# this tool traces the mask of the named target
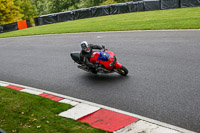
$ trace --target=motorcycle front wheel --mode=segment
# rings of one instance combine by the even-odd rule
[[[126,67],[122,66],[121,68],[117,70],[120,75],[126,76],[128,73],[128,69]]]

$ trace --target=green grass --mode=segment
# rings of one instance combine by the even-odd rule
[[[39,96],[33,95],[10,89],[4,87],[0,87],[0,128],[4,130],[8,133],[101,133],[105,132],[105,131],[97,129],[90,127],[87,123],[83,123],[70,119],[65,118],[58,116],[59,113],[68,109],[72,107],[72,106],[67,104],[61,103],[45,98]]]
[[[144,12],[138,12],[130,13],[115,15],[111,15],[78,20],[59,23],[50,24],[48,25],[38,26],[22,30],[15,31],[7,33],[4,33],[0,34],[0,38],[5,37],[24,36],[31,35],[52,34],[69,33],[88,32],[111,31],[137,30],[150,30],[173,29],[200,29],[200,7],[194,7],[190,8],[183,8],[167,10],[148,11]]]

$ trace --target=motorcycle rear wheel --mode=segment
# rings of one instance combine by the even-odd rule
[[[128,73],[128,69],[126,67],[122,66],[119,70],[118,68],[118,73],[121,75],[126,76]]]

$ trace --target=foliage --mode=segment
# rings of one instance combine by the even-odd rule
[[[101,4],[101,3],[105,1],[106,0],[82,0],[82,2],[83,2],[85,7],[97,6]]]
[[[0,24],[5,24],[14,22],[24,19],[22,20],[26,20],[28,19],[33,21],[33,18],[39,16],[47,14],[54,13],[71,10],[82,8],[86,8],[94,6],[105,5],[122,2],[126,2],[130,0],[1,0],[0,3]]]
[[[24,16],[24,17],[21,18],[24,20],[30,20],[34,18],[34,16],[35,18],[37,14],[37,10],[35,4],[34,6],[30,0],[15,0],[15,5],[19,6],[20,8],[20,13],[25,15]]]
[[[58,116],[58,114],[71,108],[72,106],[67,104],[61,103],[42,97],[26,93],[21,92],[16,90],[8,89],[9,88],[0,87],[0,113],[1,111],[0,120],[0,128],[4,130],[9,133],[103,133],[107,132],[99,129],[92,128],[89,124],[88,124],[77,121],[70,119],[65,118]]]
[[[98,6],[99,5],[106,0],[79,0],[79,2],[77,2],[70,6],[67,10],[70,10],[82,8],[86,8],[94,6]]]
[[[32,2],[35,6],[36,7],[38,12],[38,16],[47,14],[60,12],[65,11],[71,9],[75,9],[79,8],[78,5],[80,2],[80,0],[32,0]]]
[[[51,4],[49,0],[32,0],[33,6],[34,4],[37,9],[37,12],[38,16],[46,14],[49,14],[50,13],[50,9],[49,8],[50,4]]]
[[[122,3],[132,1],[130,0],[114,0],[118,3]]]
[[[61,12],[69,9],[69,7],[74,6],[72,5],[76,5],[75,4],[80,2],[80,0],[49,0],[50,4],[49,5],[50,12],[48,13],[52,13]]]
[[[1,0],[0,3],[0,25],[14,22],[21,20],[24,15],[20,13],[20,7],[15,5],[14,6],[14,1],[12,0]]]
[[[81,8],[86,8],[94,6],[105,5],[114,4],[115,3],[119,3],[131,1],[132,0],[80,0],[78,1],[70,6],[70,7],[65,9],[70,10]]]
[[[104,2],[100,4],[102,5],[106,5],[118,3],[114,0],[107,0]]]

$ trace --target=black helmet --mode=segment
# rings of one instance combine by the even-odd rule
[[[90,52],[90,49],[88,43],[86,41],[82,41],[84,42],[81,42],[81,46],[82,50],[86,52]]]

